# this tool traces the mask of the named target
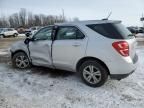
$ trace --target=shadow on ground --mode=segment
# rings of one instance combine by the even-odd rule
[[[55,69],[51,69],[46,67],[42,67],[34,66],[30,69],[32,74],[36,74],[45,75],[49,74],[49,76],[53,78],[60,77],[66,77],[76,74],[73,72],[67,71]]]
[[[53,78],[60,77],[66,77],[76,74],[73,72],[67,71],[55,69],[53,69],[45,67],[36,66],[32,66],[30,69],[26,69],[30,71],[29,74],[35,74],[44,75],[48,75]],[[14,69],[11,64],[11,61],[9,55],[0,55],[0,63],[6,64],[9,68],[20,71],[26,70],[24,69]]]

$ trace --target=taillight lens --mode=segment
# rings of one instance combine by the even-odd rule
[[[129,56],[129,44],[125,41],[120,41],[112,43],[112,45],[116,51],[120,54],[125,57]]]

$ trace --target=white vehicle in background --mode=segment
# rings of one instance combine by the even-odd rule
[[[25,31],[25,35],[27,36],[28,35],[32,35],[36,33],[41,27],[39,26],[34,26],[36,27],[32,27]]]
[[[0,38],[11,37],[9,36],[17,37],[18,36],[18,32],[13,28],[0,28]]]
[[[139,33],[135,35],[137,41],[144,41],[144,33]]]
[[[31,27],[30,29],[32,34],[36,33],[41,27],[37,26],[35,27]]]
[[[144,38],[144,33],[139,33],[134,36],[137,38]]]

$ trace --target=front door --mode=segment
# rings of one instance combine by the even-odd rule
[[[33,36],[33,41],[30,42],[29,45],[30,56],[32,61],[32,64],[35,65],[41,66],[52,67],[51,51],[51,46],[52,42],[51,37],[52,31],[52,27],[46,27],[44,28],[43,28],[39,31]]]
[[[12,33],[10,33],[10,29],[5,29],[5,32],[4,32],[6,36],[8,36]]]

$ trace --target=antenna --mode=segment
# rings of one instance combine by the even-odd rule
[[[102,19],[103,20],[108,20],[109,16],[110,17],[112,13],[111,11],[106,18]]]
[[[110,12],[107,18],[107,19],[111,16],[112,12]]]

